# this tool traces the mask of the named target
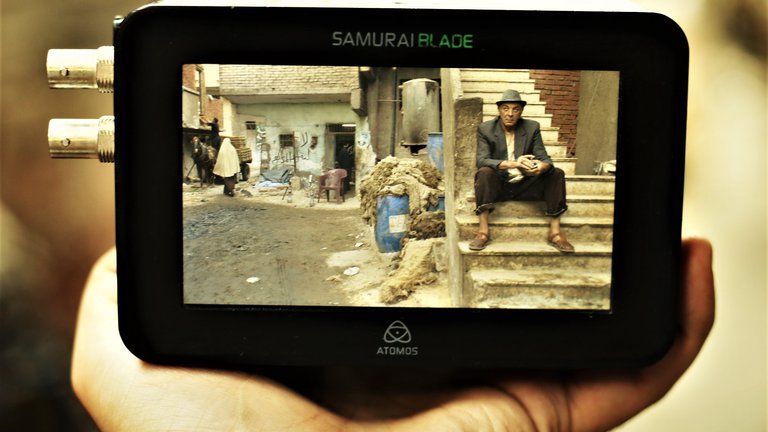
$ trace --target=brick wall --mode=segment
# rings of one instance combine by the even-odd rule
[[[202,113],[210,122],[215,118],[219,119],[220,128],[224,128],[223,101],[219,99],[211,99],[206,91],[206,99],[202,107]],[[193,64],[187,64],[182,66],[182,86],[194,91],[199,91],[197,79],[198,78],[197,65]],[[204,125],[196,124],[193,127],[199,127]]]
[[[207,102],[205,110],[204,115],[209,121],[213,121],[214,118],[218,118],[219,120],[220,129],[227,129],[228,126],[224,117],[223,105],[223,101],[220,99],[214,99]]]
[[[190,89],[196,89],[196,76],[197,74],[196,69],[196,65],[192,64],[187,64],[182,66],[182,86],[186,87]]]
[[[530,70],[530,77],[536,81],[535,88],[541,92],[541,100],[546,103],[546,114],[552,114],[552,125],[559,128],[559,141],[568,145],[569,156],[575,153],[575,147],[577,127],[580,89],[580,71],[538,70]]]
[[[358,86],[357,67],[312,66],[275,66],[253,65],[232,65],[221,67],[220,74],[221,94],[309,94],[341,89],[347,91]]]

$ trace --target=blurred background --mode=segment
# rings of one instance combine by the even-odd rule
[[[49,91],[44,63],[49,48],[92,48],[111,44],[111,24],[115,15],[123,15],[146,2],[135,0],[63,0],[52,2],[5,0],[0,4],[2,50],[0,132],[0,430],[96,430],[89,417],[75,399],[69,384],[69,359],[79,297],[92,262],[114,243],[114,219],[113,166],[87,160],[50,160],[47,149],[47,126],[49,118],[95,118],[112,112],[111,97],[92,91]],[[764,0],[637,0],[636,4],[668,15],[680,24],[689,38],[691,58],[684,234],[707,237],[714,243],[718,317],[713,332],[698,359],[667,397],[623,426],[620,431],[765,431],[767,426],[767,328],[766,185],[766,99],[766,5]]]

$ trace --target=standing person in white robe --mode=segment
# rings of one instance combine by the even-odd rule
[[[235,186],[237,182],[237,174],[240,170],[239,159],[236,151],[229,138],[225,138],[222,143],[218,153],[216,163],[213,170],[214,174],[222,177],[224,181],[224,194],[232,197],[234,194]]]

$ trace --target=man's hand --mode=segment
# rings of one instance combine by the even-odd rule
[[[505,160],[501,162],[498,166],[498,168],[503,170],[514,169],[518,169],[521,171],[529,171],[535,169],[538,161],[536,161],[533,155],[524,155],[515,160]]]
[[[517,167],[523,171],[529,171],[535,169],[537,161],[533,155],[523,155],[518,158],[516,162],[520,165]]]
[[[663,397],[693,361],[704,342],[714,321],[714,294],[711,246],[704,240],[689,240],[682,243],[683,253],[681,291],[680,330],[670,351],[657,363],[646,368],[625,370],[533,373],[509,370],[466,373],[456,376],[441,370],[395,370],[398,380],[387,380],[386,371],[367,372],[350,368],[328,368],[323,380],[305,383],[294,382],[295,388],[313,393],[318,397],[313,402],[280,382],[258,375],[215,370],[151,365],[133,356],[124,346],[118,333],[116,298],[115,253],[109,253],[96,265],[85,290],[80,310],[72,362],[72,380],[76,394],[102,430],[234,430],[327,431],[444,431],[510,430],[515,431],[552,430],[593,431],[608,430],[624,422]]]
[[[536,160],[534,155],[522,155],[517,161],[519,168],[523,175],[530,177],[537,176],[545,172],[550,168],[550,164],[542,161]]]

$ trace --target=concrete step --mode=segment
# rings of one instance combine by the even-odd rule
[[[497,216],[494,211],[489,221],[492,238],[498,240],[532,242],[544,242],[548,241],[549,225],[549,218],[543,216],[531,217]],[[611,244],[613,240],[613,218],[578,217],[564,216],[561,219],[561,228],[572,244],[593,243],[602,243]],[[477,231],[479,218],[475,215],[457,215],[456,219],[459,229],[459,239],[472,239]]]
[[[465,298],[469,299],[471,307],[530,309],[565,309],[610,310],[610,289],[611,279],[609,273],[600,272],[545,269],[523,271],[496,270],[472,271],[468,272],[465,282]]]
[[[563,170],[567,176],[571,176],[575,175],[576,164],[577,162],[577,158],[559,158],[550,156],[551,159],[555,166]]]
[[[460,69],[460,75],[462,79],[481,80],[489,80],[494,81],[505,80],[509,81],[520,80],[530,80],[530,74],[528,69],[493,69],[473,68],[471,69]]]
[[[613,196],[605,195],[567,195],[568,211],[562,216],[577,217],[596,217],[613,218],[614,202]],[[496,204],[495,216],[508,216],[523,217],[542,216],[545,212],[545,203],[542,201],[507,201]],[[466,199],[471,204],[469,207],[474,208],[475,197],[471,196]]]
[[[473,251],[468,248],[471,240],[467,238],[458,242],[459,251],[462,255],[465,269],[477,270],[486,269],[526,270],[533,268],[553,268],[590,269],[590,271],[607,272],[611,271],[612,245],[605,243],[579,242],[573,243],[576,252],[569,254],[562,253],[550,246],[544,241],[530,242],[502,240],[494,238],[488,246],[482,251]]]
[[[559,127],[546,127],[542,126],[540,129],[543,143],[554,143],[559,142]]]
[[[575,175],[575,176],[566,176],[566,192],[567,196],[578,195],[604,195],[613,197],[615,193],[615,176],[589,176]]]
[[[463,93],[472,93],[476,92],[493,93],[498,97],[502,95],[505,90],[512,89],[517,90],[522,94],[535,91],[535,81],[530,79],[526,80],[511,80],[507,79],[491,80],[485,80],[467,79],[461,78]]]
[[[557,143],[555,144],[545,144],[545,147],[549,156],[552,158],[567,158],[567,152],[568,148],[566,143]]]
[[[465,87],[462,88],[464,98],[481,98],[486,103],[495,105],[496,101],[499,99],[503,92],[499,92],[495,90],[491,91],[472,90],[472,87],[477,87],[476,83],[472,82],[469,90]],[[526,101],[528,105],[542,103],[540,97],[541,92],[537,90],[522,92],[520,92],[522,99]]]

